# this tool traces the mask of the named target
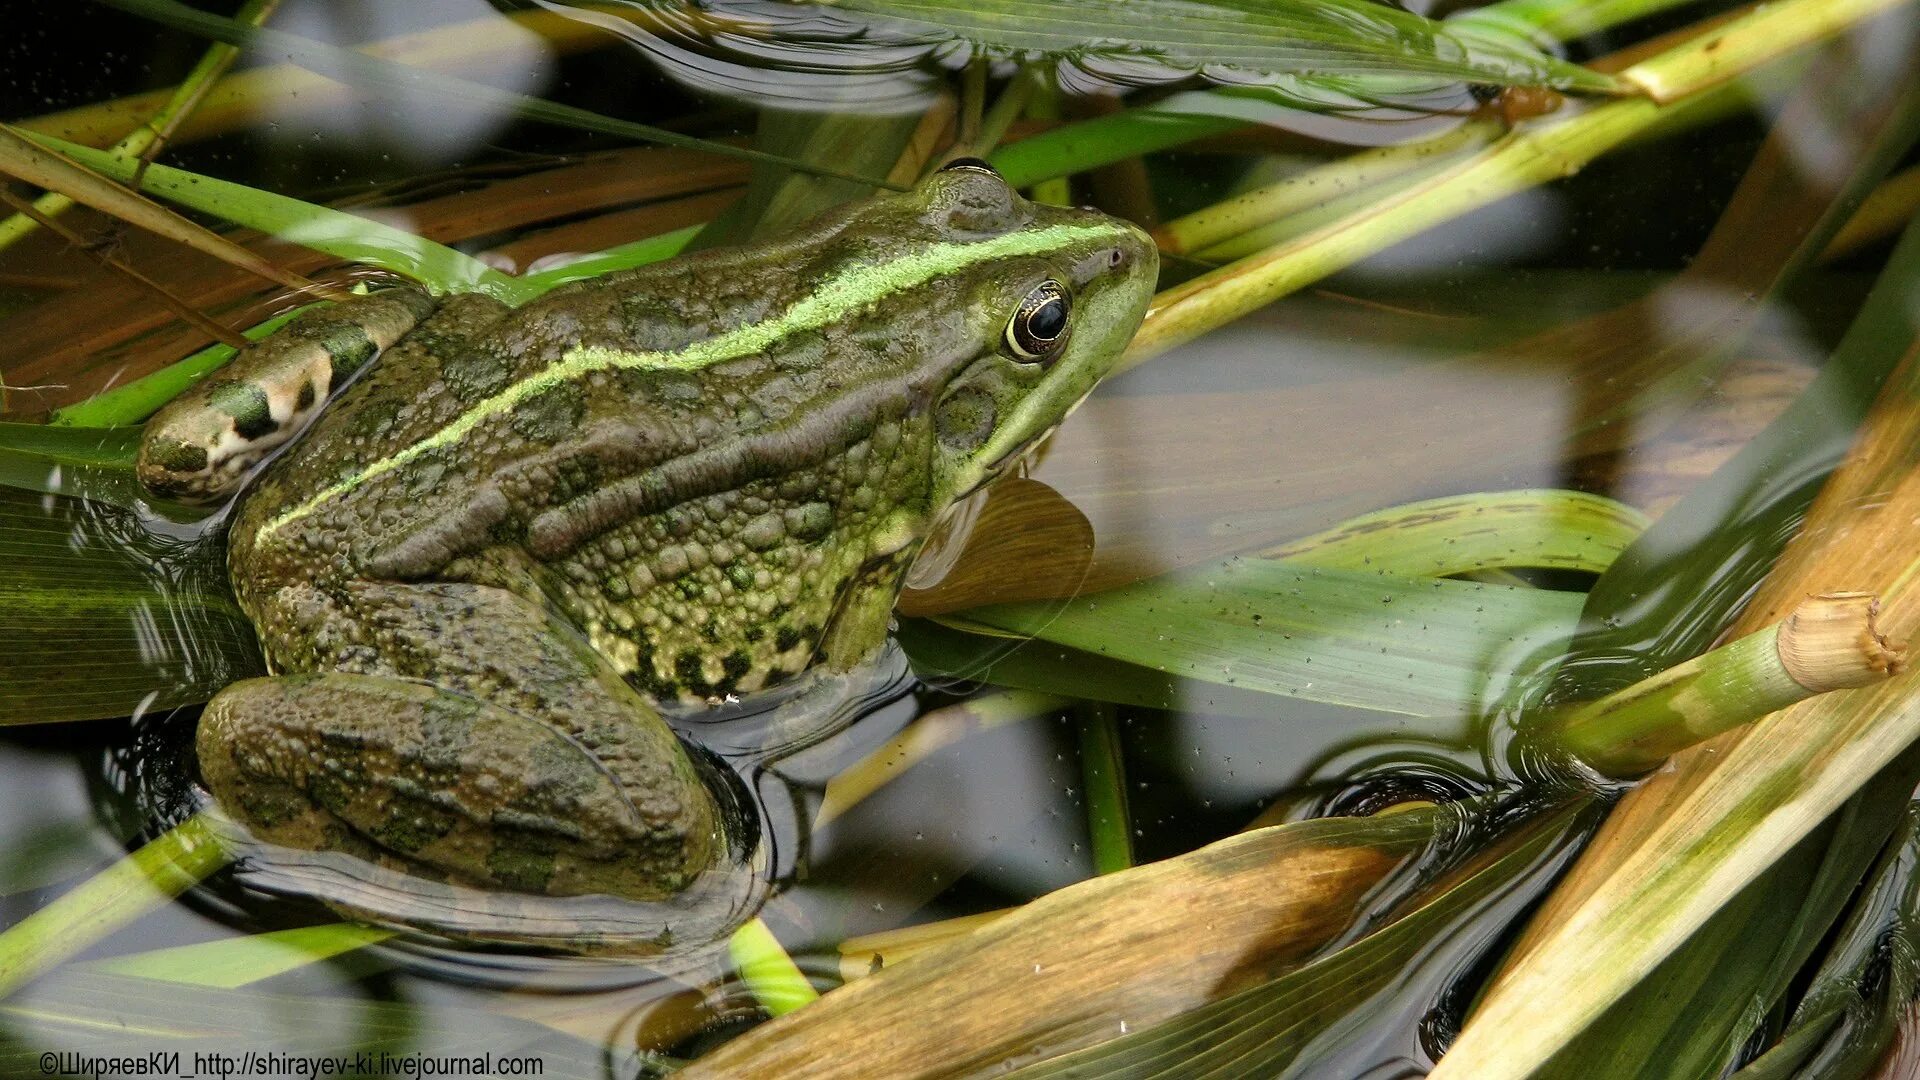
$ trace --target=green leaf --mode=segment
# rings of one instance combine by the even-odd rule
[[[1397,506],[1352,518],[1324,532],[1261,553],[1302,566],[1378,571],[1413,576],[1449,576],[1498,568],[1551,568],[1601,573],[1647,527],[1648,519],[1641,512],[1609,498],[1569,490],[1523,490],[1443,497]]]
[[[84,493],[128,506],[135,494],[132,466],[139,439],[139,428],[59,428],[46,425],[0,422],[0,486],[53,494]]]
[[[610,248],[560,265],[524,275],[516,280],[524,299],[531,299],[563,284],[659,262],[677,255],[707,226],[693,225],[681,229]]]
[[[1557,649],[1571,635],[1583,598],[1575,593],[1298,566],[1261,558],[1235,558],[1073,600],[1070,604],[1020,603],[971,610],[965,620],[1188,678],[1299,698],[1421,716],[1474,714],[1501,698],[1528,657]]]
[[[958,37],[990,49],[1088,59],[1106,55],[1155,58],[1181,69],[1232,67],[1298,79],[1302,100],[1322,102],[1380,91],[1389,95],[1419,88],[1408,76],[1450,81],[1618,92],[1613,78],[1509,43],[1452,34],[1440,24],[1413,13],[1364,0],[1102,0],[827,0],[826,6],[867,15],[878,24],[924,38]]]
[[[173,899],[227,864],[230,858],[203,815],[196,815],[98,872],[0,933],[0,999],[77,953]]]
[[[132,512],[100,503],[0,488],[0,700],[7,703],[0,725],[124,716],[204,701],[228,683],[263,671],[250,625],[226,589],[223,545],[206,542],[192,530],[151,531]],[[77,429],[60,435],[99,435]]]

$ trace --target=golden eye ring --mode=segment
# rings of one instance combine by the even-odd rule
[[[1048,279],[1033,289],[1010,318],[1005,333],[1006,346],[1015,359],[1030,363],[1043,362],[1057,353],[1067,340],[1071,324],[1071,298],[1064,286],[1056,280]]]

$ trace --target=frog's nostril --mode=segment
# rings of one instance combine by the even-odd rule
[[[1115,248],[1110,252],[1109,259],[1110,268],[1119,268],[1126,260],[1126,255],[1123,249]]]

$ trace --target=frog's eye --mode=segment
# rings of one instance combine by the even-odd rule
[[[1050,358],[1065,341],[1069,330],[1071,301],[1064,287],[1057,281],[1050,279],[1037,286],[1024,300],[1009,321],[1005,334],[1007,346],[1016,359],[1026,362],[1038,362]]]
[[[985,160],[975,157],[960,157],[943,164],[937,171],[942,173],[957,171],[963,171],[983,173],[997,178],[1001,176],[996,169]]]

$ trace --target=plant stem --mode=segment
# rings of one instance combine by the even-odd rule
[[[144,914],[159,907],[231,861],[203,815],[196,815],[24,918],[0,936],[0,999],[22,984]]]
[[[1084,702],[1077,707],[1081,765],[1095,874],[1105,874],[1129,868],[1135,863],[1132,841],[1132,828],[1125,787],[1125,775],[1114,705],[1104,702]]]
[[[1662,104],[1696,93],[1751,70],[1801,44],[1824,38],[1879,13],[1900,6],[1910,0],[1793,0],[1759,7],[1687,47],[1669,50],[1626,69],[1620,76]]]
[[[435,292],[483,291],[511,304],[520,302],[525,289],[520,279],[512,278],[466,254],[377,221],[232,182],[155,164],[144,171],[143,191],[244,226],[286,237],[289,241],[348,260],[359,261],[409,277]],[[129,182],[137,170],[137,164],[51,136],[33,135],[29,138],[114,181]],[[97,177],[92,178],[128,198],[142,198]]]
[[[1033,95],[1037,82],[1045,76],[1037,70],[1023,68],[1014,76],[984,115],[970,145],[973,156],[984,156],[1001,142],[1014,119],[1022,113]]]
[[[729,942],[729,952],[736,969],[756,999],[770,1015],[779,1016],[792,1012],[817,999],[820,995],[762,919],[756,918],[736,930]]]
[[[53,232],[71,246],[107,270],[121,275],[185,321],[216,341],[231,347],[245,344],[245,339],[229,328],[211,319],[117,256],[88,244],[86,237],[80,235],[43,210],[37,203],[29,203],[0,187],[0,203],[16,208],[18,217]]]
[[[1905,646],[1889,642],[1877,629],[1878,600],[1866,593],[1832,593],[1809,597],[1786,619],[1575,710],[1560,722],[1558,735],[1566,748],[1602,774],[1623,779],[1644,774],[1678,751],[1820,693],[1869,685],[1899,673]]]
[[[1501,125],[1493,119],[1475,119],[1433,138],[1368,149],[1264,186],[1167,222],[1154,232],[1162,251],[1173,254],[1196,252],[1290,214],[1322,204],[1338,196],[1354,192],[1493,140],[1501,133]]]
[[[1472,158],[1343,219],[1197,277],[1159,294],[1120,366],[1127,369],[1256,310],[1278,298],[1434,226],[1524,190],[1561,178],[1621,143],[1695,105],[1696,97],[1665,108],[1645,99],[1610,102],[1569,118],[1523,125]]]

